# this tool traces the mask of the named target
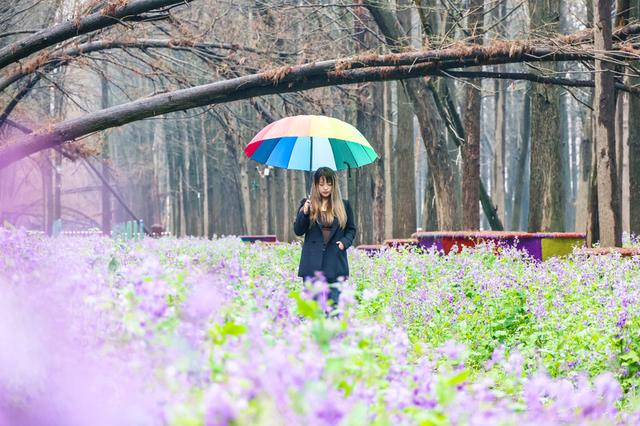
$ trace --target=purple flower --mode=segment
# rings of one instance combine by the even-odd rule
[[[205,426],[227,426],[236,418],[237,414],[233,404],[233,400],[221,385],[213,383],[209,388],[205,396]]]
[[[464,352],[466,350],[466,346],[463,344],[459,344],[453,340],[449,340],[444,343],[444,345],[439,348],[438,351],[445,356],[453,360],[458,360]]]
[[[607,372],[597,376],[594,382],[596,393],[598,396],[602,398],[607,413],[611,413],[615,412],[615,405],[623,396],[622,390],[620,385],[614,377],[612,373]]]
[[[517,350],[513,350],[510,354],[508,358],[507,362],[505,366],[507,371],[512,374],[518,377],[522,376],[524,359],[520,352]]]

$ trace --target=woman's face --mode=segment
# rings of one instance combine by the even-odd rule
[[[319,179],[318,186],[318,190],[322,198],[329,198],[331,195],[333,187],[331,182],[327,180],[323,175]]]

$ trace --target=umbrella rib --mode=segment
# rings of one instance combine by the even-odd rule
[[[313,171],[313,136],[310,136],[310,158],[309,167],[309,171]]]

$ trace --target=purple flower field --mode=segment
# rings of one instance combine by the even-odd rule
[[[249,245],[237,239],[163,239],[126,242],[99,237],[53,239],[0,229],[0,425],[383,425],[441,425],[640,424],[640,314],[640,259],[621,259],[613,256],[557,258],[540,264],[509,250],[497,258],[492,248],[480,248],[454,256],[388,251],[375,258],[350,249],[352,278],[344,283],[338,315],[324,315],[326,285],[321,280],[304,284],[295,276],[300,250],[299,244]]]

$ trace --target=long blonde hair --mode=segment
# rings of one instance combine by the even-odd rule
[[[338,220],[339,224],[342,229],[346,228],[347,216],[344,204],[341,195],[336,173],[332,169],[325,167],[318,168],[314,175],[314,180],[311,192],[311,210],[310,217],[313,223],[321,217],[322,198],[318,188],[322,176],[332,187],[331,195],[328,201],[327,209],[324,213],[324,218],[328,223],[332,223],[335,216]]]

